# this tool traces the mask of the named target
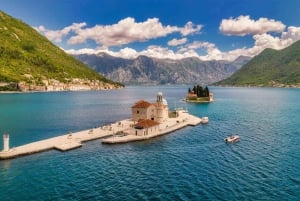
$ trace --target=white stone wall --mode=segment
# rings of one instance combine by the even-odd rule
[[[159,126],[157,125],[153,126],[149,128],[139,129],[134,129],[133,134],[139,136],[144,136],[156,134],[159,130]]]
[[[155,113],[156,111],[155,107],[156,106],[152,105],[147,108],[132,108],[132,119],[135,121],[137,121],[141,119],[151,119],[152,115],[155,119],[156,115]]]

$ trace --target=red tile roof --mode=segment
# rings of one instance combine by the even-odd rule
[[[188,97],[197,97],[197,94],[192,93],[188,93]]]
[[[138,123],[133,126],[137,127],[144,128],[149,128],[159,124],[159,123],[153,120],[147,119],[143,120],[142,120],[138,122]]]
[[[142,100],[141,100],[137,102],[136,102],[134,106],[131,107],[133,108],[147,108],[152,105],[152,104],[146,101]]]

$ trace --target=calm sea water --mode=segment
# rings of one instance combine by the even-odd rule
[[[54,150],[10,160],[0,161],[0,200],[194,200],[300,200],[300,89],[238,88],[210,88],[214,93],[216,102],[209,104],[186,104],[181,101],[190,86],[161,86],[159,87],[128,87],[122,90],[91,92],[37,93],[23,94],[0,94],[0,133],[10,133],[11,147],[59,135],[103,125],[130,117],[130,108],[135,101],[142,99],[154,101],[158,91],[162,90],[171,108],[178,107],[185,107],[193,114],[201,117],[208,116],[210,121],[207,125],[199,125],[195,127],[187,127],[170,134],[147,141],[114,145],[104,145],[98,140],[86,143],[82,148],[62,153]],[[223,138],[234,133],[241,135],[241,141],[235,144],[225,144]]]

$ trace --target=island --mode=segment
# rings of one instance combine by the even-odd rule
[[[208,119],[206,116],[202,118],[189,114],[188,111],[180,108],[176,108],[173,110],[169,110],[168,103],[163,97],[162,92],[158,92],[156,101],[152,103],[144,100],[137,101],[131,108],[132,115],[131,118],[115,122],[115,123],[81,131],[65,134],[60,136],[34,142],[16,147],[10,148],[9,143],[10,134],[3,134],[3,149],[0,153],[0,160],[8,159],[31,154],[54,149],[61,151],[66,151],[81,147],[84,142],[98,139],[102,139],[102,143],[109,144],[123,143],[135,141],[145,140],[163,135],[169,133],[187,126],[195,126],[201,123],[207,123]]]
[[[209,103],[214,101],[213,95],[214,94],[210,92],[207,86],[204,89],[203,87],[199,85],[195,85],[192,90],[189,87],[188,92],[188,93],[184,101],[188,102],[199,103]]]

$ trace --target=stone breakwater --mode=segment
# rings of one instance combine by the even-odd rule
[[[7,151],[0,152],[0,160],[18,157],[20,156],[29,155],[35,153],[41,152],[54,149],[61,151],[66,151],[81,147],[84,142],[98,139],[110,136],[117,132],[123,131],[124,129],[128,128],[131,122],[130,120],[123,120],[123,121],[105,126],[95,128],[67,134],[47,139],[34,142],[24,145],[12,148]]]
[[[187,126],[195,126],[201,122],[201,118],[196,117],[191,115],[184,111],[179,111],[179,116],[175,118],[170,118],[166,121],[160,124],[157,132],[150,135],[136,135],[134,131],[134,124],[137,123],[130,119],[126,119],[112,124],[82,131],[67,134],[60,136],[47,139],[12,148],[7,151],[0,151],[0,160],[8,159],[31,154],[55,149],[61,151],[66,151],[81,147],[84,142],[103,138],[101,143],[113,144],[118,143],[122,143],[134,141],[145,140],[162,135],[166,134]]]

